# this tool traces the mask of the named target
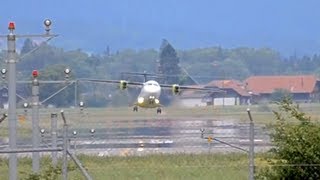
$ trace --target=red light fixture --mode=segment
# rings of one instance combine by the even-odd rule
[[[39,74],[37,70],[33,70],[32,73],[32,75],[34,78],[38,77]]]
[[[10,30],[14,30],[15,28],[15,23],[13,22],[9,22],[8,30],[9,29]]]

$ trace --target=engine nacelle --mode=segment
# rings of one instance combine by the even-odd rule
[[[180,86],[177,84],[173,84],[172,87],[172,92],[175,96],[176,95],[180,93]]]
[[[121,90],[125,90],[127,88],[128,82],[124,80],[120,80],[120,85],[119,86]]]

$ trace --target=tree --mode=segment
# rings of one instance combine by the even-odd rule
[[[298,105],[295,105],[290,98],[286,97],[279,104],[279,111],[274,111],[277,122],[274,127],[274,131],[271,135],[271,137],[274,147],[269,153],[273,159],[267,159],[272,166],[261,170],[257,177],[260,179],[320,179],[320,143],[320,126],[316,122],[312,122],[310,117],[300,111]],[[298,121],[298,123],[294,123],[294,121]]]
[[[250,74],[248,69],[243,62],[238,60],[227,58],[220,64],[215,65],[213,69],[221,75],[223,79],[235,79],[242,80],[248,77],[249,75]]]
[[[169,76],[165,78],[163,83],[168,83],[172,84],[175,83],[179,83],[179,75],[181,74],[181,70],[179,66],[179,59],[176,51],[168,41],[164,39],[160,48],[160,65],[159,69],[160,73]]]
[[[57,106],[63,106],[72,105],[73,102],[74,104],[74,91],[73,86],[69,86],[69,87],[65,89],[47,101],[47,103],[49,103],[53,104]],[[63,72],[66,67],[65,65],[61,65],[57,64],[58,65],[53,65],[49,66],[40,72],[39,77],[40,80],[54,80],[52,81],[59,80],[63,80],[64,78],[64,72]],[[53,83],[47,84],[41,84],[41,82],[39,87],[40,89],[40,100],[43,100],[48,97],[55,93],[62,88],[68,84],[51,84]],[[73,73],[71,72],[70,78],[73,79]]]
[[[36,52],[31,53],[27,56],[24,57],[17,65],[17,70],[27,74],[29,75],[32,70],[36,69],[40,70],[50,65],[57,64],[68,63],[73,59],[68,59],[68,61],[64,61],[63,57],[66,56],[62,49],[57,48],[53,46],[51,46],[45,43],[42,43],[40,48],[35,51]]]
[[[158,79],[159,82],[167,84],[176,84],[180,83],[180,79],[179,79],[181,72],[181,70],[179,66],[179,59],[175,50],[172,46],[168,41],[164,39],[162,42],[160,49],[160,53],[159,58],[160,58],[159,63],[159,72],[157,73],[163,74],[166,76],[163,78]],[[167,105],[171,102],[172,98],[170,97],[172,96],[168,91],[164,91],[164,93],[162,93],[160,97],[162,104]]]
[[[31,51],[32,50],[38,46],[34,43],[33,42],[31,39],[28,38],[25,40],[20,53],[22,54],[22,55],[27,53]]]

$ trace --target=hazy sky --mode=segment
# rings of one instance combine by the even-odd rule
[[[33,33],[42,32],[42,21],[49,16],[53,21],[53,31],[62,35],[54,40],[54,44],[71,49],[80,48],[90,51],[102,52],[108,44],[112,50],[127,48],[154,48],[158,49],[163,38],[168,39],[176,48],[183,49],[214,46],[218,45],[227,48],[245,46],[254,47],[268,47],[273,48],[287,55],[295,52],[299,54],[320,53],[320,0],[315,0],[71,0],[20,0],[10,0],[1,3],[0,34],[7,34],[7,22],[16,21],[17,33]]]

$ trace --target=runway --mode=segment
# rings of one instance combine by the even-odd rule
[[[244,152],[249,149],[249,123],[239,123],[239,120],[233,119],[192,118],[188,119],[168,119],[157,118],[153,119],[137,119],[125,121],[110,121],[102,125],[100,124],[96,125],[94,124],[78,126],[76,124],[69,127],[70,148],[77,153],[92,154],[101,156],[116,155],[126,156],[127,155],[140,155],[156,153],[213,153]],[[271,147],[269,134],[264,125],[254,125],[255,143],[255,152],[268,151]],[[41,142],[41,147],[50,147],[51,141],[50,133],[42,135]],[[31,142],[31,138],[25,138],[18,141],[19,147],[30,147]],[[62,132],[59,129],[59,145],[62,141],[61,136]],[[2,149],[6,148],[6,144],[2,142]],[[210,137],[214,140],[208,141]],[[94,133],[90,132],[94,129]]]

